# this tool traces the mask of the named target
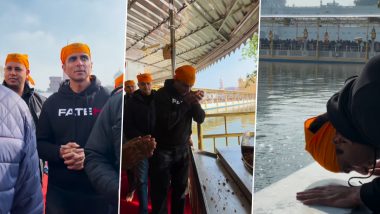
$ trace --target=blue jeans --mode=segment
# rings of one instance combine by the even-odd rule
[[[145,159],[141,161],[134,167],[128,172],[128,177],[130,187],[128,191],[132,191],[136,190],[138,196],[139,202],[139,213],[142,214],[148,214],[148,172],[149,166],[148,159]]]

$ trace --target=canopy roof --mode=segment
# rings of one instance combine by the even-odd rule
[[[259,14],[259,4],[258,0],[174,0],[175,19],[176,63],[176,67],[186,64],[190,64],[196,67],[199,71],[221,59],[232,52],[253,35],[258,30]],[[171,76],[171,59],[164,60],[162,51],[165,45],[170,43],[169,14],[169,8],[172,7],[168,0],[128,0],[126,47],[126,60],[130,62],[135,62],[143,64],[153,74],[156,81],[161,81]]]

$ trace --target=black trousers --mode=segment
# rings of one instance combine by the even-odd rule
[[[170,150],[158,148],[156,149],[150,163],[151,198],[152,204],[152,214],[164,214],[168,213],[167,204],[167,195],[170,184],[172,188],[171,211],[172,214],[183,214],[185,205],[185,191],[187,186],[189,165],[189,146],[185,146]]]
[[[94,194],[90,194],[79,192],[75,192],[69,191],[53,185],[49,182],[48,189],[46,199],[46,214],[87,214],[103,214],[116,213],[118,209],[114,210],[102,196]]]

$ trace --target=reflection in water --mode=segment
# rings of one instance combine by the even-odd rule
[[[238,133],[250,131],[253,132],[254,130],[254,115],[250,116],[233,116],[227,117],[227,129],[229,133]],[[207,118],[207,116],[202,126],[203,130],[203,134],[220,134],[224,133],[224,117],[217,117]],[[242,105],[222,108],[206,110],[206,114],[225,113],[254,111],[255,105],[253,104],[245,104],[247,105]],[[213,139],[203,139],[204,146],[204,150],[213,152]],[[193,132],[192,138],[194,143],[194,147],[198,149],[197,138],[197,128],[196,123],[194,123],[192,128]],[[216,141],[216,145],[225,145],[225,138],[217,138]],[[237,145],[237,138],[229,138],[228,141],[229,145]]]
[[[326,112],[326,101],[336,92],[341,88],[345,80],[349,77],[358,74],[364,65],[321,64],[281,63],[260,62],[259,70],[258,87],[256,145],[255,152],[255,192],[285,177],[312,162],[312,158],[308,155],[304,149],[304,132],[303,123],[308,118]]]

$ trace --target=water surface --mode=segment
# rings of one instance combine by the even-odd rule
[[[329,98],[343,86],[345,80],[349,77],[358,74],[365,65],[323,64],[285,63],[263,62],[261,61],[259,65],[257,109],[257,120],[255,158],[255,179],[254,189],[257,191],[287,176],[311,163],[312,159],[304,149],[304,130],[303,123],[308,118],[326,112],[326,103]]]

